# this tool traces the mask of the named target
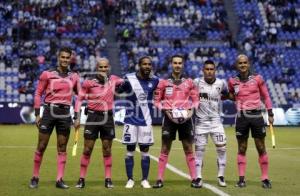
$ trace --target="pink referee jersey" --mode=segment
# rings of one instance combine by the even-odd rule
[[[230,78],[228,84],[229,92],[233,93],[235,96],[237,110],[246,110],[261,109],[262,107],[261,99],[263,99],[265,105],[268,110],[272,109],[272,104],[271,99],[269,95],[267,87],[261,75],[253,74],[255,75],[250,75],[246,81],[241,81],[239,77]]]
[[[112,110],[113,108],[114,102],[115,88],[121,84],[123,83],[123,79],[119,78],[118,76],[112,75],[108,78],[108,81],[101,80],[100,78],[96,77],[95,78],[86,80],[83,82],[81,90],[75,104],[75,112],[79,112],[81,107],[82,101],[87,99],[88,103],[88,109],[96,111],[105,111]]]
[[[197,89],[194,84],[191,78],[182,78],[178,81],[177,79],[176,82],[172,76],[171,78],[170,78],[166,80],[160,80],[158,85],[155,91],[154,98],[154,102],[155,106],[162,110],[177,109],[186,109],[197,108],[199,103],[199,98]]]
[[[70,106],[72,100],[73,92],[77,93],[79,91],[80,87],[79,75],[77,73],[69,72],[65,73],[61,73],[60,74],[58,70],[46,70],[48,71],[43,71],[41,75],[40,76],[35,94],[34,99],[34,109],[35,107],[37,114],[35,115],[39,114],[39,109],[42,102],[42,98],[43,94],[45,94],[44,101],[46,103],[50,103],[68,105]]]

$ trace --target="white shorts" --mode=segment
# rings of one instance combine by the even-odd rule
[[[223,133],[225,132],[224,128],[222,124],[218,124],[213,126],[207,127],[196,124],[195,127],[195,134],[213,133]]]
[[[196,126],[195,129],[195,138],[194,136],[195,141],[195,145],[198,146],[203,145],[207,145],[208,141],[208,135],[210,135],[215,145],[222,145],[226,144],[226,137],[223,126],[219,126],[210,130],[211,131],[207,131],[207,128],[205,129]]]
[[[125,124],[124,127],[123,132],[122,143],[127,145],[130,144],[136,144],[136,143],[144,145],[153,145],[154,141],[153,134],[153,129],[151,125],[145,126],[140,126],[128,124]]]

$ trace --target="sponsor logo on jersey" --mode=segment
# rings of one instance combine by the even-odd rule
[[[139,100],[142,101],[146,100],[147,99],[147,95],[145,93],[141,93],[138,97]]]

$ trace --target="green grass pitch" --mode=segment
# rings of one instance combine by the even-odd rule
[[[79,164],[83,141],[82,134],[80,135],[78,151],[76,157],[71,156],[74,135],[72,130],[68,148],[68,157],[64,179],[66,183],[71,186],[69,190],[60,190],[55,188],[56,168],[56,134],[52,134],[51,140],[45,153],[41,168],[39,188],[34,190],[28,188],[29,181],[32,175],[33,155],[37,141],[37,129],[32,125],[0,125],[0,166],[1,170],[0,179],[0,195],[52,195],[131,195],[182,195],[186,196],[191,195],[217,195],[206,188],[198,189],[192,189],[188,180],[176,174],[169,170],[166,170],[165,177],[165,184],[164,188],[158,190],[152,189],[141,189],[140,184],[141,173],[140,164],[140,154],[136,152],[135,157],[134,178],[135,176],[136,186],[130,190],[125,189],[126,178],[124,161],[125,147],[116,140],[113,144],[113,182],[116,187],[110,190],[104,188],[104,181],[103,177],[104,173],[102,155],[99,141],[97,141],[91,160],[86,179],[86,188],[82,190],[74,188],[79,176]],[[228,186],[225,188],[218,187],[216,177],[217,170],[215,149],[210,139],[205,156],[203,172],[204,182],[212,185],[230,195],[300,195],[300,132],[299,128],[275,127],[276,141],[277,145],[275,149],[271,149],[271,143],[269,134],[266,139],[266,144],[268,149],[270,164],[270,176],[273,186],[272,190],[265,190],[261,187],[260,180],[260,171],[257,159],[257,155],[254,144],[250,137],[248,144],[246,180],[247,182],[247,187],[242,189],[234,187],[237,177],[236,155],[237,151],[237,146],[233,128],[226,128],[227,138],[227,161],[226,178]],[[174,141],[169,159],[169,163],[183,172],[188,173],[183,152],[180,141]],[[150,153],[157,157],[160,150],[160,126],[154,127],[155,139],[155,145],[150,149]],[[152,159],[149,179],[151,184],[155,183],[157,172],[157,163]],[[122,126],[116,128],[117,138],[121,138]]]

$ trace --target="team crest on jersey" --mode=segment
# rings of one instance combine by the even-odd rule
[[[219,93],[221,90],[221,88],[220,87],[216,87],[216,89]]]
[[[256,80],[253,78],[251,78],[249,82],[250,82],[251,86],[252,85],[256,84]]]
[[[153,86],[153,85],[150,81],[148,84],[149,89],[150,88],[154,87]]]

